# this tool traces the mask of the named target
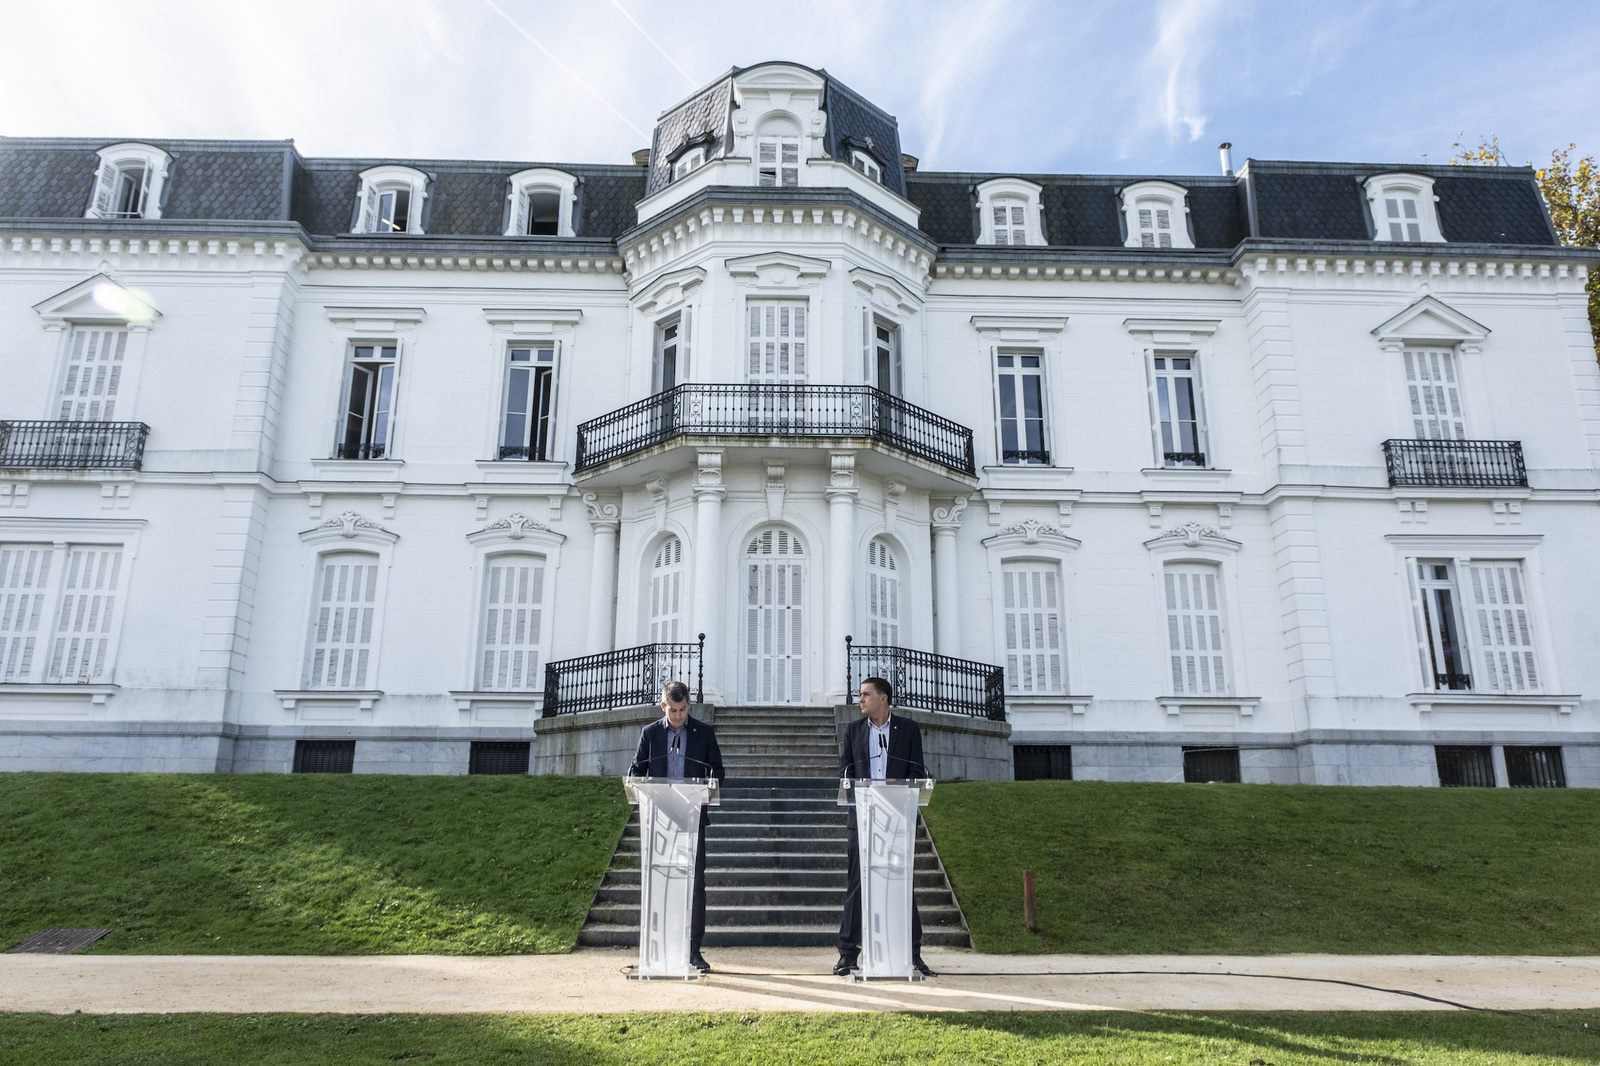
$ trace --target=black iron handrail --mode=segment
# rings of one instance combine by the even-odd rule
[[[1391,439],[1383,442],[1389,483],[1393,487],[1409,486],[1428,487],[1528,487],[1527,473],[1520,441]]]
[[[1448,672],[1435,674],[1435,688],[1441,690],[1471,690],[1471,679],[1469,674]]]
[[[697,704],[703,700],[703,655],[705,636],[701,633],[697,643],[657,643],[546,663],[542,717],[587,711],[659,703],[664,684],[674,680],[687,680],[692,670],[696,679],[694,699]]]
[[[893,706],[950,713],[1005,721],[1005,689],[1003,667],[889,645],[854,646],[851,637],[847,636],[847,670],[846,703],[856,703],[857,678],[883,677],[893,686]]]
[[[346,442],[336,444],[334,458],[350,460],[372,460],[386,458],[388,444],[367,442],[361,443],[350,443]]]
[[[1192,464],[1194,466],[1205,467],[1205,453],[1196,451],[1194,452],[1163,452],[1164,463],[1174,465]]]
[[[580,472],[682,435],[777,437],[853,437],[874,439],[969,476],[976,474],[971,430],[891,394],[869,386],[760,384],[683,384],[579,425],[575,469]]]
[[[1007,449],[1002,451],[1002,463],[1007,464],[1029,464],[1050,465],[1050,454],[1048,450],[1042,449]]]
[[[144,446],[151,427],[141,422],[19,420],[0,422],[0,467],[68,469],[141,469]]]

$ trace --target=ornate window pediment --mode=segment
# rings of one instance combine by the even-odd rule
[[[1167,530],[1156,537],[1144,542],[1146,549],[1202,548],[1217,552],[1237,552],[1243,547],[1242,543],[1228,538],[1215,527],[1197,522],[1188,522],[1176,528]]]
[[[1491,330],[1429,294],[1425,295],[1371,331],[1387,348],[1412,344],[1477,346],[1481,344]]]
[[[102,273],[93,276],[32,306],[47,323],[149,324],[162,315],[144,295],[128,288]]]
[[[1187,189],[1171,182],[1153,180],[1133,183],[1120,189],[1124,226],[1126,247],[1192,249],[1194,245],[1190,232]]]

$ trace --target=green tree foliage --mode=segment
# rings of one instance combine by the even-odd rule
[[[1552,152],[1550,165],[1536,169],[1535,175],[1557,234],[1563,244],[1579,247],[1600,248],[1600,166],[1593,155],[1574,158],[1576,143]],[[1450,163],[1466,165],[1508,165],[1496,135],[1491,135],[1469,150],[1459,142],[1452,145],[1457,151]],[[1600,347],[1600,270],[1591,270],[1587,285],[1589,318],[1598,351]]]

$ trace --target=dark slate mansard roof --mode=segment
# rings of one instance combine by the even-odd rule
[[[524,169],[546,165],[578,177],[574,242],[612,242],[636,226],[635,203],[665,183],[667,158],[678,142],[710,132],[709,157],[724,147],[731,129],[732,74],[666,113],[657,128],[651,167],[465,161],[302,158],[290,141],[142,140],[169,153],[173,161],[162,195],[163,221],[297,224],[315,238],[344,239],[352,227],[360,171],[382,164],[408,165],[430,176],[421,240],[457,238],[550,242],[570,239],[545,237],[503,238],[508,177]],[[1530,168],[1249,161],[1240,175],[1161,178],[1187,188],[1194,242],[1200,251],[1227,252],[1249,239],[1307,242],[1368,242],[1374,236],[1362,182],[1373,175],[1408,171],[1433,178],[1442,235],[1451,243],[1554,248],[1558,243]],[[885,160],[884,183],[921,209],[920,231],[952,252],[976,244],[976,186],[1004,174],[902,172],[896,122],[831,77],[824,97],[829,111],[829,150],[843,159],[852,143],[870,144]],[[82,219],[92,193],[100,148],[128,139],[0,138],[0,220]],[[1143,175],[1015,175],[1040,184],[1046,242],[1053,248],[1114,249],[1124,245],[1118,191],[1127,184],[1154,178]],[[364,238],[403,241],[411,236]]]

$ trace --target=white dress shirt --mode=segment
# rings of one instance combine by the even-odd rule
[[[882,727],[869,723],[869,734],[868,738],[870,775],[873,780],[884,780],[887,776],[888,750],[890,722],[887,718]]]

